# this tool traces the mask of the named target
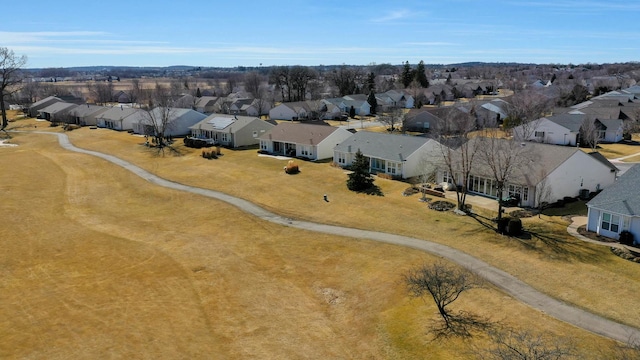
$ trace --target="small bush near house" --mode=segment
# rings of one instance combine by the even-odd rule
[[[503,217],[497,221],[497,232],[501,234],[507,234],[507,228],[508,224],[511,219],[512,218],[507,217]]]
[[[507,224],[506,229],[506,233],[510,236],[517,236],[521,235],[522,231],[522,221],[518,218],[510,218]]]
[[[429,204],[429,209],[430,209],[438,211],[448,211],[453,209],[456,205],[450,202],[446,201],[437,201]]]
[[[288,164],[284,167],[284,169],[285,173],[290,174],[296,174],[300,172],[299,169],[298,165],[292,160],[289,160]]]
[[[632,233],[626,230],[625,230],[621,232],[619,236],[619,242],[624,245],[632,246],[634,243],[634,237]]]
[[[208,159],[217,159],[218,157],[214,151],[204,151],[203,149],[202,156],[203,158]]]

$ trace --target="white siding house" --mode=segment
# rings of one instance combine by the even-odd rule
[[[504,187],[503,197],[517,196],[521,199],[520,206],[536,207],[543,202],[552,203],[565,197],[578,197],[581,191],[594,192],[605,188],[614,183],[618,170],[602,156],[598,153],[588,154],[577,148],[528,142],[521,144],[522,149],[508,150],[513,143],[505,139],[493,139],[498,143],[494,147],[500,151],[518,151],[519,164],[513,168],[512,173]],[[469,192],[497,199],[497,184],[490,167],[486,162],[480,159],[473,164],[469,181]],[[440,170],[437,176],[438,182],[451,182],[451,178],[446,170]],[[471,142],[483,142],[483,138],[473,138]],[[470,146],[486,146],[481,143]]]
[[[587,231],[591,231],[603,236],[618,239],[620,232],[626,230],[632,233],[636,244],[640,243],[640,165],[635,165],[618,178],[614,184],[604,190],[587,203],[588,211]]]
[[[142,116],[137,117],[132,123],[132,129],[134,133],[148,135],[154,135],[153,129],[157,128],[163,130],[164,136],[182,136],[190,133],[190,127],[206,118],[207,116],[194,110],[188,109],[173,108],[169,109],[155,108],[151,112],[143,111],[139,112]],[[154,122],[157,126],[151,126]],[[166,128],[162,129],[163,125]]]
[[[333,157],[333,148],[353,134],[346,129],[325,125],[321,125],[297,123],[280,123],[266,133],[260,136],[260,150],[273,154],[304,158],[311,160],[319,160]]]
[[[369,160],[369,171],[375,174],[382,173],[404,179],[422,175],[425,171],[427,162],[434,160],[441,156],[440,144],[436,140],[412,136],[388,134],[365,131],[359,131],[338,145],[334,149],[334,163],[343,167],[351,165],[358,150]]]

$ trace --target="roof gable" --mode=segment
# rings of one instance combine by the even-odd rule
[[[616,214],[634,216],[640,216],[640,165],[634,165],[622,175],[610,186],[606,188],[599,194],[586,204],[587,206],[607,211]]]
[[[394,161],[404,161],[429,142],[435,142],[435,140],[413,136],[389,134],[366,131],[359,131],[335,147],[333,151],[349,153],[354,153],[359,149],[365,156]]]

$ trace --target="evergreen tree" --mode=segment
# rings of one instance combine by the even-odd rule
[[[371,107],[370,113],[375,115],[376,113],[377,106],[378,106],[376,97],[374,92],[372,89],[369,94],[367,100],[367,101]]]
[[[202,97],[201,92],[199,86],[196,91],[196,97],[198,98]]]
[[[375,92],[375,79],[376,75],[372,72],[371,71],[367,77],[367,81],[366,85],[367,89],[366,90],[370,92]]]
[[[355,118],[356,114],[355,108],[352,106],[351,105],[349,112],[349,117],[353,119]]]
[[[428,88],[429,86],[429,82],[426,75],[424,61],[421,60],[418,65],[416,71],[415,75],[415,79],[422,88]]]
[[[415,76],[414,72],[410,65],[408,61],[406,62],[405,62],[403,66],[403,70],[401,76],[401,81],[404,87],[407,88],[409,87]]]
[[[362,153],[358,148],[358,151],[356,152],[354,160],[351,166],[352,173],[348,174],[347,185],[348,189],[352,191],[360,192],[364,192],[373,188],[374,186],[374,180],[369,171],[369,163],[366,157]]]

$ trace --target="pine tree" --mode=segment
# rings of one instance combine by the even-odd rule
[[[375,79],[376,75],[372,72],[370,72],[367,78],[367,82],[366,87],[367,85],[367,91],[371,92],[375,92]]]
[[[196,91],[196,97],[198,98],[202,97],[201,92],[199,86]]]
[[[429,86],[429,82],[426,75],[424,61],[421,60],[418,65],[415,74],[415,80],[419,83],[422,88],[428,88]]]
[[[370,109],[370,113],[375,115],[376,113],[377,106],[378,106],[376,97],[374,91],[371,91],[368,96],[367,101],[369,104],[371,108]]]
[[[349,112],[349,117],[353,119],[355,118],[356,114],[355,108],[352,106],[351,105]]]
[[[351,166],[352,173],[348,175],[347,184],[348,190],[359,192],[363,192],[372,189],[374,186],[374,180],[369,171],[369,163],[366,157],[362,153],[358,148],[358,151],[356,152],[354,160]]]
[[[408,61],[407,60],[404,64],[402,73],[401,77],[401,81],[403,85],[405,88],[409,87],[415,76],[414,72],[410,65]]]

